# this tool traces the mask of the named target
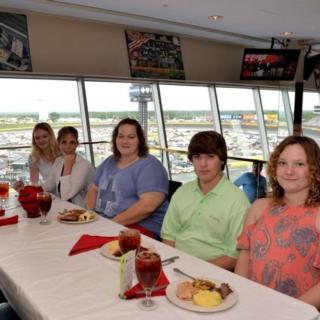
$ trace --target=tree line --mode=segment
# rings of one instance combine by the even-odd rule
[[[211,117],[211,112],[207,110],[191,110],[187,111],[183,110],[164,110],[163,112],[165,120],[172,120],[176,119],[187,120],[191,120],[197,118],[204,118]],[[108,119],[116,121],[128,117],[138,119],[139,115],[138,111],[90,111],[88,117],[102,120],[106,120]],[[18,112],[14,113],[10,112],[1,112],[0,117],[3,121],[5,117],[6,118],[10,118],[14,117],[21,121],[29,118],[36,122],[39,120],[39,114],[36,112]],[[80,116],[79,112],[50,112],[48,115],[48,120],[55,122],[62,118],[68,119],[69,118],[79,118]],[[235,115],[248,114],[255,114],[256,112],[252,110],[230,110],[228,111],[220,111],[221,114],[231,114]],[[315,117],[315,114],[311,111],[303,111],[303,120],[307,121]],[[148,119],[155,119],[155,112],[152,110],[148,112]],[[278,110],[269,110],[264,112],[267,114],[279,114]],[[280,114],[280,118],[285,115],[281,115],[281,111]]]

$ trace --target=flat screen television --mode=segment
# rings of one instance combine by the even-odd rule
[[[309,56],[305,56],[304,61],[304,74],[303,79],[307,81],[315,68],[318,67],[319,69],[320,65],[320,54],[315,54],[317,55]]]
[[[294,80],[300,53],[300,49],[245,49],[242,64],[240,80],[283,80],[290,81]]]

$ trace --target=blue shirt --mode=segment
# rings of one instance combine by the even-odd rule
[[[242,186],[243,190],[246,194],[248,198],[251,203],[255,201],[258,197],[259,198],[265,197],[266,193],[266,186],[267,188],[266,178],[260,175],[258,176],[260,177],[255,176],[252,172],[248,172],[243,174],[238,178],[234,181],[234,184],[239,187]]]
[[[161,192],[168,195],[168,178],[167,173],[160,161],[153,156],[147,155],[127,167],[123,169],[119,169],[113,156],[108,157],[97,169],[94,179],[94,183],[98,190],[95,210],[109,218],[112,218],[130,207],[139,200],[139,195],[148,192]],[[168,202],[164,201],[160,207],[154,212],[146,218],[136,223],[149,230],[159,236],[164,216],[168,206]]]

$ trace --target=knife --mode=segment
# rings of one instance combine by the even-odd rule
[[[174,257],[170,257],[163,260],[161,262],[162,265],[165,266],[169,264],[174,262],[175,260],[179,258],[179,256],[172,256]]]

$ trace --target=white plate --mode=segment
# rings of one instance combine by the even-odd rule
[[[112,242],[114,241],[118,241],[119,240],[114,240],[112,241],[107,243],[100,248],[100,252],[103,256],[113,260],[115,260],[119,261],[120,259],[120,257],[115,256],[111,253],[109,248]]]
[[[97,220],[98,218],[96,214],[94,218],[94,219],[87,220],[83,221],[69,221],[61,220],[59,216],[57,217],[59,218],[57,218],[59,222],[66,224],[84,224],[93,222]]]
[[[117,241],[119,240],[114,240],[112,241],[107,243],[100,248],[100,252],[103,256],[113,260],[120,260],[120,257],[115,256],[110,252],[109,247],[113,241]],[[155,247],[146,241],[143,241],[142,244],[142,246],[150,248],[154,248]]]
[[[174,304],[181,308],[197,312],[207,313],[212,312],[217,312],[225,310],[231,308],[238,300],[238,295],[236,291],[232,288],[233,292],[226,297],[219,306],[209,307],[203,307],[195,305],[192,301],[188,301],[180,299],[176,296],[176,290],[178,285],[183,282],[189,279],[181,279],[170,283],[166,289],[166,295],[168,299]],[[218,287],[222,283],[221,281],[205,278],[208,280],[213,281]]]

